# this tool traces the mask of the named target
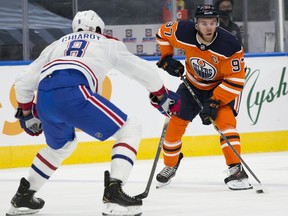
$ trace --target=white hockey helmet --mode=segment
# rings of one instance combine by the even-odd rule
[[[86,10],[88,11],[81,11],[77,12],[72,22],[72,26],[73,32],[77,32],[82,30],[85,31],[91,31],[96,32],[96,28],[99,27],[101,31],[101,33],[103,33],[105,26],[104,22],[103,21],[98,15],[97,13],[91,10]]]

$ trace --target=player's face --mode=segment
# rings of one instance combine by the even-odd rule
[[[199,18],[197,22],[197,27],[198,33],[202,38],[205,42],[211,42],[214,38],[217,26],[217,19],[215,18]]]

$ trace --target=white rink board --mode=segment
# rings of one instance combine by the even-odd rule
[[[238,129],[239,133],[248,132],[277,131],[288,130],[287,120],[288,120],[287,110],[288,106],[288,56],[277,57],[262,57],[246,58],[246,65],[248,68],[247,76],[248,78],[243,93],[240,111],[238,118]],[[164,116],[160,115],[158,111],[150,105],[146,89],[135,81],[124,76],[117,71],[112,71],[108,74],[112,84],[112,95],[111,100],[129,115],[137,117],[143,126],[143,138],[151,138],[158,137],[161,132],[164,120]],[[15,122],[14,114],[15,110],[11,103],[10,92],[17,73],[22,70],[24,66],[1,66],[0,79],[1,90],[0,95],[0,128],[1,132],[0,142],[0,146],[8,146],[34,144],[41,144],[45,143],[44,136],[34,137],[28,136],[24,133],[14,136],[3,134],[3,130],[5,122]],[[186,134],[195,136],[200,135],[209,135],[218,133],[212,127],[202,126],[199,116],[196,118],[186,131]],[[162,70],[158,69],[159,73],[167,87],[175,91],[180,83],[178,78],[172,77]],[[93,141],[93,138],[81,132],[76,132],[80,141]],[[150,61],[151,64],[155,65],[156,61]]]

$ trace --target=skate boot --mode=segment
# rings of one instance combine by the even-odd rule
[[[20,184],[18,189],[16,193],[12,199],[11,202],[12,207],[10,208],[6,214],[6,216],[19,215],[35,214],[36,213],[44,206],[45,202],[40,198],[33,197],[36,192],[37,191],[29,190],[30,186],[30,183],[24,178],[20,179]]]
[[[115,216],[119,215],[124,216],[140,216],[142,213],[140,206],[142,206],[142,200],[135,197],[132,197],[128,195],[123,191],[122,186],[122,181],[115,179],[110,179],[110,175],[109,171],[105,171],[105,175],[104,186],[105,186],[103,198],[104,208],[102,215],[110,216],[111,215]]]
[[[178,168],[183,157],[183,153],[181,151],[178,159],[178,163],[173,167],[165,166],[159,174],[157,174],[156,179],[158,182],[156,186],[156,188],[160,188],[165,186],[169,184],[170,183],[172,178],[176,175],[176,172]]]
[[[254,188],[251,185],[248,180],[248,176],[240,163],[238,164],[233,164],[229,166],[228,171],[228,177],[224,179],[225,184],[232,190],[245,190]]]

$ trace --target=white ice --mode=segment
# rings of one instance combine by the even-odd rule
[[[283,216],[288,215],[288,152],[281,152],[277,153],[245,154],[241,156],[262,184],[259,184],[251,174],[246,170],[254,187],[253,190],[243,191],[230,191],[222,181],[226,177],[225,170],[224,156],[190,157],[184,157],[180,166],[177,174],[170,184],[166,187],[159,189],[155,188],[156,181],[154,179],[148,197],[143,200],[142,216],[191,216],[224,216],[228,215],[239,216]],[[42,198],[46,201],[44,208],[36,215],[43,216],[81,216],[92,216],[101,215],[104,171],[110,168],[110,163],[95,163],[97,164],[77,165],[71,165],[61,166],[51,178],[36,195]],[[4,169],[0,170],[0,216],[4,215],[10,206],[10,200],[18,188],[19,180],[22,176],[27,176],[28,168],[19,168],[15,169]],[[145,161],[137,160],[135,164],[129,180],[124,189],[129,195],[134,195],[144,192],[153,161],[149,160]],[[160,158],[156,171],[157,174],[163,167],[163,160]],[[256,194],[255,189],[261,189],[261,185],[264,188],[265,194]]]

